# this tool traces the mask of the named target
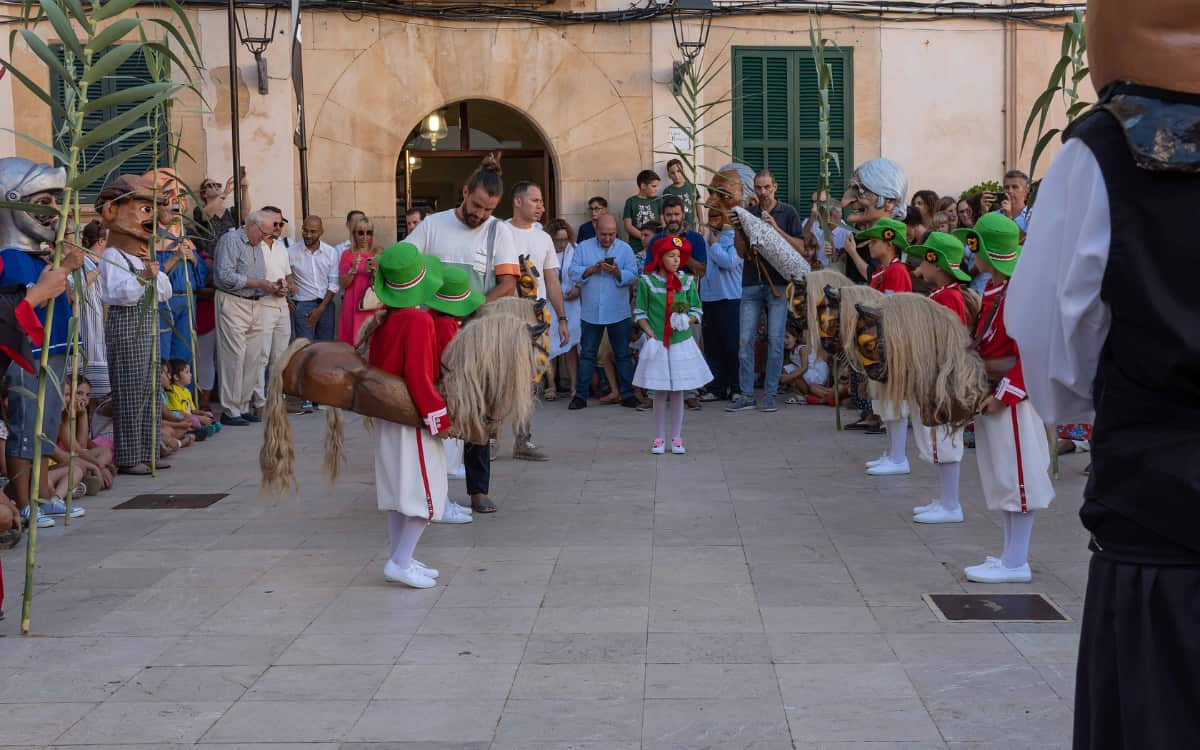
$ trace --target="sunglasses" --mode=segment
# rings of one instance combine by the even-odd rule
[[[371,230],[356,230],[355,233],[356,236],[373,236],[375,231]]]
[[[285,222],[276,222],[272,225],[276,228],[281,228],[285,226]]]
[[[210,183],[205,183],[201,185],[201,190],[210,189],[215,189],[223,187],[219,184],[214,182],[208,182]]]

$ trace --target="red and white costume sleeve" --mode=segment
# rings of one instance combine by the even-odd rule
[[[984,360],[1014,357],[1015,363],[1000,380],[993,395],[997,399],[1011,407],[1027,398],[1019,351],[1015,340],[1009,336],[1005,327],[1004,315],[1005,293],[1007,282],[1002,283],[989,283],[984,292],[976,337],[980,340],[978,351]],[[1000,309],[993,315],[993,308],[998,305]]]
[[[434,322],[437,345],[437,355],[439,364],[448,345],[461,329],[461,320],[452,316],[434,312],[430,312]]]
[[[967,317],[965,301],[960,288],[957,284],[950,284],[933,291],[929,294],[929,299],[949,309],[956,314],[965,326],[967,325]]]
[[[444,399],[435,387],[440,374],[440,351],[434,322],[429,313],[417,307],[393,310],[373,336],[369,356],[370,364],[402,378],[428,430],[435,435],[451,426]]]
[[[911,277],[904,263],[897,257],[872,275],[870,282],[871,287],[885,294],[907,292],[912,292]]]

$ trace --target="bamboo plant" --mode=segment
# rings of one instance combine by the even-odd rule
[[[199,46],[191,23],[177,0],[163,0],[155,5],[167,10],[167,18],[145,18],[130,14],[139,0],[96,0],[86,5],[80,0],[24,0],[17,28],[10,32],[7,56],[0,61],[18,83],[42,101],[63,123],[49,144],[30,134],[15,132],[16,136],[47,154],[67,170],[66,186],[56,212],[58,220],[51,264],[56,267],[62,263],[66,228],[79,217],[80,190],[114,174],[130,159],[153,145],[150,141],[135,143],[149,131],[144,118],[190,85],[190,70],[199,67]],[[91,89],[135,54],[148,49],[177,66],[189,83],[158,81],[91,98]],[[31,507],[26,552],[25,579],[20,627],[23,634],[30,634],[37,534],[37,514]],[[49,344],[42,347],[37,369],[35,430],[40,437],[45,414],[47,386],[62,390],[62,384],[48,366]],[[12,62],[21,43],[62,82],[62,101],[47,87],[37,83],[40,71],[26,70]],[[35,439],[30,484],[31,503],[38,503],[42,441]],[[120,113],[92,127],[85,126],[85,116],[116,105],[125,108]],[[108,157],[91,164],[86,159],[86,148],[106,143]],[[63,49],[62,58],[43,40],[40,31],[57,38]],[[39,212],[37,208],[18,201],[3,201],[0,207]],[[55,314],[55,300],[49,301],[45,313],[45,329],[50,331]],[[168,41],[148,41],[143,31],[159,27]],[[75,357],[71,377],[76,382],[74,367],[78,365],[78,329],[72,336]],[[140,41],[124,42],[136,33],[141,35]]]
[[[823,36],[820,15],[809,13],[809,35],[814,64],[818,80],[818,97],[817,101],[819,146],[817,191],[818,199],[818,219],[822,233],[823,243],[832,243],[832,230],[829,211],[831,163],[840,173],[841,167],[837,153],[830,150],[829,141],[830,104],[829,97],[833,77],[832,68],[825,60],[825,48],[837,45]],[[834,398],[835,430],[842,431],[842,421],[839,383],[838,356],[831,358]],[[823,246],[819,252],[827,252]],[[825,199],[819,200],[823,194]]]

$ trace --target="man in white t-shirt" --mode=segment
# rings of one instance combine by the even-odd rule
[[[266,402],[265,396],[266,374],[282,357],[290,342],[292,329],[290,309],[286,297],[264,297],[259,311],[262,316],[261,343],[260,356],[263,365],[256,370],[257,374],[251,405],[260,411]],[[280,283],[294,296],[295,288],[288,252],[284,242],[280,239],[285,222],[281,212],[278,208],[267,206],[260,210],[273,221],[274,233],[264,238],[260,246],[264,255],[264,265],[266,277],[269,281]]]
[[[546,233],[539,222],[545,210],[542,193],[538,184],[528,181],[516,183],[513,189],[513,217],[509,222],[517,249],[518,257],[527,256],[538,273],[536,277],[538,298],[548,300],[557,323],[552,322],[552,331],[556,329],[560,346],[565,348],[570,338],[569,323],[566,317],[559,273],[559,262],[551,237]],[[532,442],[530,424],[515,425],[516,436],[513,457],[519,460],[544,461],[548,459]],[[556,349],[549,354],[553,357],[561,352]],[[555,387],[551,381],[549,388]]]
[[[424,253],[437,257],[445,264],[459,266],[468,272],[472,288],[485,294],[487,301],[515,294],[517,278],[520,272],[518,256],[511,226],[492,215],[502,196],[503,188],[499,163],[490,155],[468,179],[463,189],[463,200],[457,208],[429,215],[405,239]],[[467,487],[473,511],[481,513],[493,513],[497,508],[488,495],[490,480],[490,451],[487,444],[478,445],[467,443],[464,447],[464,463],[467,474]]]

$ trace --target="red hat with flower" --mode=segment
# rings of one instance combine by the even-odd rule
[[[644,269],[648,272],[659,270],[661,267],[660,263],[662,256],[669,252],[676,250],[680,252],[680,267],[685,267],[691,257],[692,249],[691,244],[685,239],[677,236],[665,235],[655,241],[650,248],[651,254]]]

